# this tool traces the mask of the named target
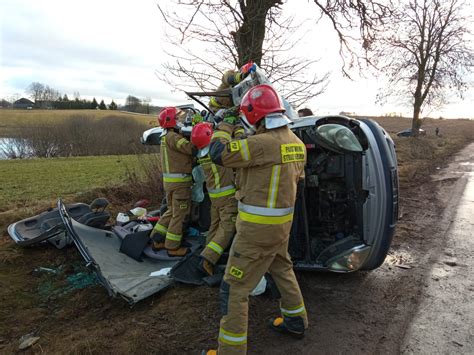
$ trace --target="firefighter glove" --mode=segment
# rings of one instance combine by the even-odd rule
[[[192,120],[192,126],[194,126],[199,123],[203,122],[203,118],[201,114],[199,113],[197,113],[193,115]]]
[[[224,116],[223,122],[227,123],[231,125],[235,125],[238,119],[237,117],[233,116],[226,116],[225,118]]]

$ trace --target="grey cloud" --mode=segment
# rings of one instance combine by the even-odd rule
[[[23,28],[7,28],[2,31],[2,38],[3,52],[2,65],[6,66],[15,67],[39,68],[46,67],[81,68],[93,65],[103,65],[126,66],[143,67],[144,63],[138,59],[139,57],[127,53],[126,48],[122,51],[113,51],[85,43],[77,42],[73,38],[69,39],[58,36],[50,37],[44,33],[33,36]]]

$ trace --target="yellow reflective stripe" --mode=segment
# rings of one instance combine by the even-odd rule
[[[241,149],[240,148],[241,155],[243,160],[246,161],[250,160],[250,153],[248,145],[247,139],[239,140]]]
[[[164,172],[167,173],[169,172],[168,153],[167,152],[166,140],[166,136],[163,136],[161,146],[163,150],[164,164]]]
[[[166,239],[174,241],[176,241],[180,242],[182,237],[181,235],[174,234],[168,231],[166,235]]]
[[[235,187],[234,189],[231,189],[216,193],[208,192],[208,193],[211,198],[216,198],[231,195],[235,193],[236,191]]]
[[[213,162],[211,165],[211,167],[214,177],[215,190],[220,188],[220,177],[218,172],[217,167]]]
[[[192,180],[192,176],[187,176],[185,177],[163,177],[163,181],[166,182],[191,182]]]
[[[279,216],[266,216],[256,215],[241,211],[239,211],[239,216],[242,221],[258,224],[265,224],[269,225],[278,224],[283,224],[287,222],[292,221],[293,217],[293,213],[287,214],[289,215]]]
[[[208,155],[204,157],[197,160],[200,165],[205,165],[211,163],[211,160],[209,156]]]
[[[242,128],[240,128],[234,131],[234,136],[240,134],[245,134],[245,130]]]
[[[245,204],[240,201],[238,203],[238,207],[239,211],[241,211],[255,215],[264,216],[285,216],[294,212],[294,207],[280,208],[271,208],[256,206]]]
[[[221,255],[222,254],[224,250],[223,249],[220,245],[213,241],[212,241],[206,246],[215,252],[219,255]]]
[[[223,138],[229,140],[230,142],[231,138],[231,135],[228,133],[224,131],[215,131],[211,139],[219,138]]]
[[[303,314],[306,312],[304,304],[303,303],[295,307],[290,308],[286,308],[280,307],[281,311],[282,314],[286,316],[291,317],[298,316]]]
[[[222,107],[217,101],[215,97],[211,97],[210,100],[209,105],[218,108]]]
[[[189,143],[187,139],[186,138],[182,138],[178,140],[176,144],[176,147],[179,149],[183,144],[188,143]]]
[[[164,235],[166,235],[167,232],[167,228],[157,223],[154,228],[154,230],[155,230],[161,234]]]
[[[273,165],[272,170],[269,189],[267,203],[267,207],[270,208],[275,208],[277,198],[278,194],[278,190],[280,177],[281,167],[280,165]]]
[[[234,345],[234,346],[246,344],[247,342],[247,333],[232,333],[227,331],[222,328],[220,328],[219,337],[219,341],[229,345]]]

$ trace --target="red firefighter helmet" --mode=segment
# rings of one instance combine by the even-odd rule
[[[195,125],[192,130],[191,137],[191,143],[199,149],[202,149],[209,145],[213,134],[213,130],[210,124],[206,122],[202,122]]]
[[[171,128],[176,126],[176,116],[178,111],[176,107],[164,107],[158,116],[158,121],[161,127],[164,128]]]
[[[270,113],[285,112],[285,109],[281,100],[281,99],[273,87],[267,84],[262,84],[251,88],[243,97],[240,106],[240,110],[245,116],[248,122],[252,125],[254,125]]]

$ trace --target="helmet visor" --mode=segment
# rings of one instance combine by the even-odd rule
[[[265,127],[268,129],[272,129],[288,125],[291,121],[292,120],[288,119],[286,115],[279,113],[275,113],[277,114],[271,114],[266,116],[265,119]]]

